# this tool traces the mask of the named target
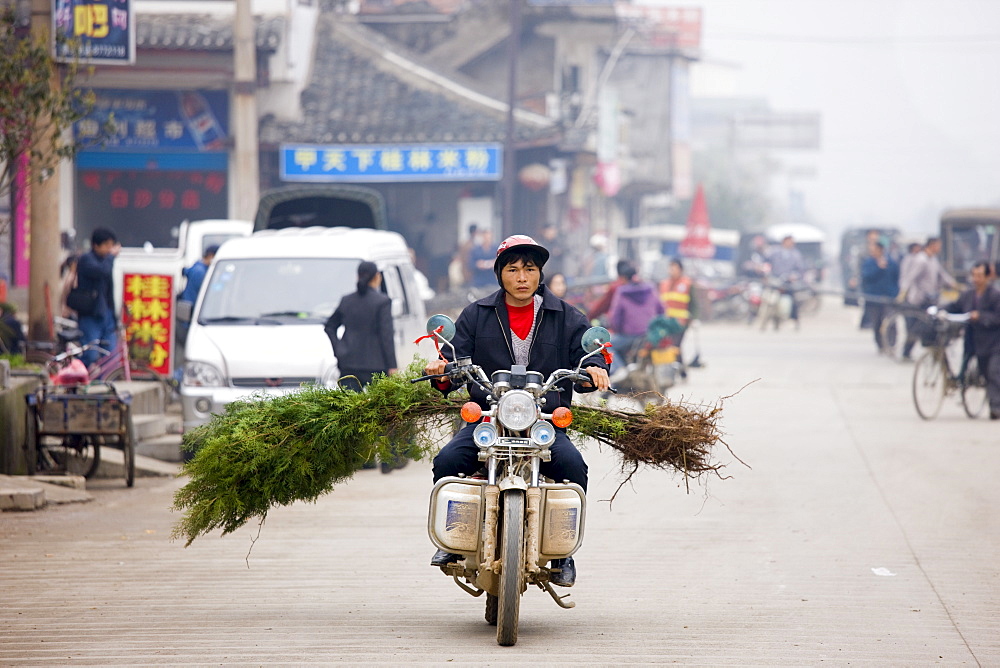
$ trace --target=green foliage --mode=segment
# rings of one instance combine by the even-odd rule
[[[45,180],[62,160],[71,158],[82,145],[64,135],[74,122],[84,117],[94,107],[94,92],[76,87],[80,67],[76,59],[60,66],[52,57],[47,39],[21,35],[14,8],[9,6],[0,10],[0,122],[0,197],[8,192],[19,156],[27,153],[35,167],[35,179]],[[75,53],[76,45],[57,34],[57,43],[68,44]],[[52,86],[58,71],[60,86]]]
[[[307,387],[293,394],[270,398],[261,397],[230,403],[222,414],[184,436],[184,446],[195,455],[183,468],[191,480],[175,494],[174,508],[185,513],[172,532],[175,538],[184,538],[188,545],[197,537],[220,527],[226,535],[254,518],[264,519],[270,508],[318,498],[349,478],[366,462],[376,457],[387,462],[400,455],[419,460],[435,449],[434,437],[448,434],[462,402],[445,399],[426,382],[412,384],[409,379],[421,375],[425,363],[418,359],[399,375],[377,378],[363,391]],[[575,407],[571,428],[576,436],[612,447],[621,458],[623,471],[634,473],[641,466],[680,472],[693,479],[706,472],[717,472],[721,466],[711,461],[711,450],[720,436],[715,424],[721,409],[709,406],[699,410],[667,402],[636,413],[580,406]]]
[[[0,360],[7,360],[10,364],[10,368],[15,369],[24,368],[29,366],[21,354],[0,353]]]
[[[375,457],[387,462],[400,455],[419,460],[434,447],[428,434],[438,425],[449,423],[461,406],[444,398],[427,383],[410,383],[408,379],[420,375],[423,363],[417,360],[404,374],[378,378],[364,391],[308,387],[293,394],[271,398],[262,397],[230,403],[224,413],[184,436],[184,447],[196,453],[183,469],[192,480],[175,494],[174,507],[186,513],[174,530],[174,537],[184,537],[189,545],[197,536],[220,527],[225,534],[233,531],[255,517],[264,518],[271,507],[289,504],[297,500],[313,501],[350,477],[367,461]]]

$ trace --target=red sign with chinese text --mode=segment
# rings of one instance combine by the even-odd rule
[[[172,363],[172,348],[174,323],[173,300],[173,277],[168,275],[146,274],[124,274],[123,279],[123,319],[129,346],[129,352],[133,362],[146,365],[164,375],[170,375]]]

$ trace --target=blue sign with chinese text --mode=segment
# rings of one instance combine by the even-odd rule
[[[226,152],[228,148],[228,95],[226,91],[203,90],[145,90],[99,89],[94,91],[96,96],[95,105],[88,115],[74,124],[74,134],[77,140],[84,143],[99,136],[103,126],[110,121],[114,131],[96,150],[109,151],[191,150],[201,152]]]
[[[438,181],[496,181],[502,178],[502,145],[494,143],[469,144],[356,145],[322,145],[294,144],[282,145],[280,151],[280,178],[284,181],[325,182],[411,182]]]
[[[58,43],[56,57],[61,60],[71,60],[78,57],[82,62],[109,64],[131,64],[135,62],[135,43],[134,18],[130,0],[55,0],[52,20],[55,33],[60,34],[71,41]]]

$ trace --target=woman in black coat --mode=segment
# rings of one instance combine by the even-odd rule
[[[380,291],[382,276],[373,262],[364,261],[359,264],[357,288],[356,292],[344,296],[336,310],[325,324],[325,330],[332,344],[342,378],[348,376],[355,376],[362,388],[370,383],[375,373],[392,374],[397,368],[395,352],[390,298]],[[342,337],[338,336],[338,331],[342,325],[344,329]]]

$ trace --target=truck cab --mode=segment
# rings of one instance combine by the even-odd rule
[[[114,263],[114,282],[116,301],[121,299],[124,275],[133,273],[166,275],[172,277],[174,295],[180,294],[184,287],[183,271],[203,257],[205,249],[213,245],[220,245],[229,239],[250,236],[254,225],[250,221],[230,219],[207,219],[182,222],[177,229],[177,245],[170,247],[156,247],[148,243],[141,247],[123,247]]]

